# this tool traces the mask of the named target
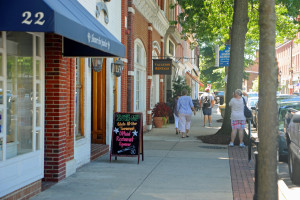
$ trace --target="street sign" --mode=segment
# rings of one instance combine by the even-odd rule
[[[220,51],[219,52],[219,66],[222,67],[227,67],[229,66],[230,52],[230,45],[226,45],[224,50]]]

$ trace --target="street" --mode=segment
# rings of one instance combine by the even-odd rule
[[[291,180],[289,174],[288,163],[286,162],[278,162],[278,168],[277,166],[278,174],[278,180],[279,196],[279,200],[295,200],[299,199],[300,193],[300,186],[294,185]],[[252,127],[251,130],[251,137],[255,139],[258,138],[258,134],[256,129]],[[247,134],[249,133],[248,129],[248,125],[246,129]]]

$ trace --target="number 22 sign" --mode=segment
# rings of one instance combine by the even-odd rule
[[[41,25],[43,25],[45,22],[44,17],[44,13],[42,12],[38,12],[34,14],[34,24]],[[30,11],[26,11],[22,13],[22,17],[25,18],[22,22],[22,24],[24,24],[31,25],[33,21],[32,19],[33,17],[32,18],[32,13]]]

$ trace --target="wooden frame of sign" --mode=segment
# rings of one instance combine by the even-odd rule
[[[113,155],[117,161],[117,157],[138,157],[138,165],[140,158],[140,154],[142,154],[142,160],[144,161],[143,137],[143,113],[137,113],[115,112],[113,122],[111,143],[110,158],[110,163]]]

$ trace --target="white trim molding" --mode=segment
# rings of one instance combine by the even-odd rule
[[[128,76],[134,76],[134,71],[128,71]]]
[[[164,82],[164,79],[160,79],[160,82]]]
[[[128,12],[131,13],[135,14],[135,9],[132,7],[128,7]]]
[[[159,43],[157,41],[153,41],[152,44],[152,49],[157,49],[159,53],[160,51],[161,53],[161,49]]]
[[[158,32],[161,36],[164,36],[166,32],[169,27],[169,22],[166,17],[163,10],[161,10],[159,6],[154,2],[156,1],[142,0],[134,0],[133,3],[134,4],[136,9],[145,17],[147,21],[153,25],[153,26]]]

